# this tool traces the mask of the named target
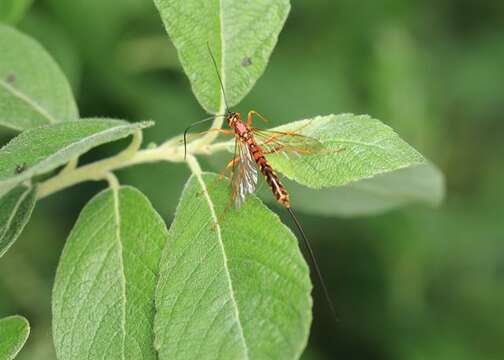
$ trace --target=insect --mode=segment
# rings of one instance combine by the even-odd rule
[[[319,153],[324,147],[318,140],[292,132],[269,131],[256,128],[252,126],[254,116],[263,117],[255,111],[249,111],[246,122],[242,121],[240,112],[229,112],[225,118],[231,130],[225,133],[235,135],[235,156],[227,166],[233,168],[232,184],[234,201],[238,209],[249,194],[255,192],[258,179],[258,170],[263,175],[275,198],[279,204],[286,208],[291,209],[289,193],[266,158],[266,154],[283,153],[287,158],[294,154],[298,156]]]
[[[27,165],[26,162],[24,162],[20,164],[16,164],[15,171],[14,169],[15,174],[20,174],[26,170],[27,169]]]
[[[246,122],[242,121],[241,113],[229,111],[228,105],[221,76],[220,76],[215,59],[208,45],[209,53],[216,71],[227,110],[225,114],[216,116],[225,116],[229,129],[210,129],[228,135],[235,135],[235,155],[226,168],[232,167],[232,197],[238,209],[246,199],[247,195],[256,191],[259,172],[263,175],[278,203],[287,209],[301,235],[331,311],[335,315],[336,313],[310,243],[300,223],[291,206],[289,194],[275,171],[266,158],[266,154],[281,153],[287,156],[294,154],[298,156],[318,153],[324,150],[323,144],[316,139],[293,132],[268,131],[252,127],[254,115],[265,121],[264,117],[255,111],[249,111]],[[193,127],[214,119],[211,117],[197,122],[189,126],[184,132],[184,143],[186,151],[187,137],[187,132]]]

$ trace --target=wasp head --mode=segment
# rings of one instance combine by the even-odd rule
[[[229,112],[226,117],[226,119],[230,128],[234,128],[237,123],[240,122],[240,113],[236,112]]]

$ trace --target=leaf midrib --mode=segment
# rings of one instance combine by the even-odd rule
[[[0,85],[14,96],[22,101],[28,105],[47,120],[49,124],[58,123],[57,119],[53,117],[50,113],[29,96],[11,85],[3,80],[0,80]]]
[[[126,330],[126,313],[127,305],[126,282],[127,284],[126,278],[124,262],[124,252],[122,243],[121,238],[121,221],[119,199],[119,187],[115,184],[111,186],[113,198],[114,213],[114,217],[116,224],[116,238],[118,245],[119,257],[121,273],[122,287],[121,285],[124,302],[122,309],[121,320],[121,329],[123,332],[122,337],[121,358],[125,360],[125,352]]]
[[[236,322],[238,326],[240,337],[245,353],[245,360],[250,358],[248,350],[248,347],[241,322],[238,305],[236,299],[231,277],[230,272],[228,266],[228,260],[224,244],[223,242],[221,228],[217,216],[214,205],[211,199],[205,182],[201,174],[195,174],[196,177],[201,187],[203,193],[208,204],[212,219],[214,223],[218,241],[220,246],[223,258],[224,264],[224,268],[233,307],[235,314]]]

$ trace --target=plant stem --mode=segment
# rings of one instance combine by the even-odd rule
[[[170,141],[158,147],[151,149],[140,150],[142,139],[142,134],[140,130],[133,134],[133,138],[131,144],[124,150],[115,156],[78,167],[75,166],[76,162],[73,161],[57,175],[47,180],[39,185],[37,193],[37,198],[42,199],[54,193],[85,181],[100,181],[110,179],[110,175],[113,171],[139,164],[163,161],[174,162],[184,162],[184,149],[182,145],[175,145],[175,142]],[[225,142],[213,144],[209,144],[205,141],[196,148],[193,147],[193,152],[189,154],[186,160],[192,172],[196,174],[201,174],[201,169],[194,155],[199,154],[211,154],[215,152],[226,150],[229,148],[229,142]]]
[[[65,166],[61,172],[62,173],[70,172],[71,171],[75,170],[78,165],[78,157],[69,161],[66,166]]]

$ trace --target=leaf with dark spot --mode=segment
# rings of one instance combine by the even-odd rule
[[[252,63],[252,61],[250,57],[244,57],[241,62],[241,65],[244,67],[250,66]]]

